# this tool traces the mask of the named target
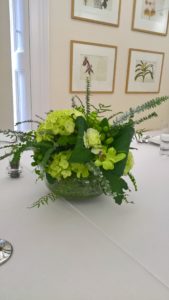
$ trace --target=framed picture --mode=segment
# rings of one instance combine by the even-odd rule
[[[142,31],[148,33],[163,35],[167,35],[168,25],[168,13],[169,5],[168,0],[134,0],[134,6],[133,15],[132,28],[133,30]]]
[[[115,26],[119,26],[121,0],[72,0],[72,18],[87,21],[104,24],[107,25]]]
[[[134,49],[129,49],[129,56],[127,76],[126,89],[126,93],[159,93],[161,80],[162,72],[164,57],[164,53],[160,52],[156,52],[144,50]]]
[[[86,77],[90,75],[91,81],[91,92],[96,93],[113,93],[114,89],[115,75],[116,61],[117,47],[109,45],[100,44],[84,42],[76,41],[71,41],[70,62],[70,92],[77,93],[85,92],[86,88]]]

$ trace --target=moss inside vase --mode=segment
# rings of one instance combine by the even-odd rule
[[[49,180],[46,180],[46,183],[49,189],[56,195],[64,197],[66,199],[75,199],[79,198],[79,199],[91,197],[95,197],[101,195],[103,192],[97,177],[93,176],[91,176],[87,178],[81,178],[79,179],[74,177],[63,179],[59,181],[56,180],[52,182],[49,182]]]

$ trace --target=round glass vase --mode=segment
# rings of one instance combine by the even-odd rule
[[[47,180],[46,181],[47,186],[56,196],[60,196],[66,199],[83,199],[92,197],[96,197],[102,194],[103,192],[98,180],[98,177],[94,176],[91,176],[87,178],[80,178],[80,179],[73,177],[71,177],[57,181],[57,180],[51,183]]]

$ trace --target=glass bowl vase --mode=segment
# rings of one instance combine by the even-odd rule
[[[46,179],[46,184],[49,189],[57,196],[60,196],[66,199],[81,199],[93,197],[97,197],[103,193],[103,191],[98,180],[98,177],[94,176],[91,176],[87,178],[82,178],[70,177],[59,181],[55,180],[54,182],[50,182]]]

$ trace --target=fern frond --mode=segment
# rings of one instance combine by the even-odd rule
[[[135,120],[134,123],[134,125],[137,125],[143,122],[158,116],[159,115],[155,112],[154,112],[150,114],[149,115],[139,119],[140,120]]]
[[[11,129],[3,130],[0,129],[0,133],[4,133],[2,134],[8,138],[12,139],[14,138],[15,140],[8,141],[8,142],[6,143],[11,144],[9,143],[14,144],[18,142],[18,140],[23,141],[27,141],[28,138],[34,137],[33,131],[27,132],[12,130]]]
[[[35,123],[39,125],[41,124],[41,122],[34,120],[33,120],[29,119],[31,120],[27,120],[21,121],[16,123],[15,126],[22,125],[20,124],[27,123]]]
[[[42,205],[48,205],[48,201],[50,200],[54,202],[56,199],[56,195],[54,193],[50,193],[46,195],[41,197],[40,199],[35,202],[29,207],[27,208],[32,208],[36,207],[38,208]]]
[[[145,111],[148,110],[152,109],[160,105],[165,102],[169,99],[169,96],[165,96],[161,97],[158,97],[149,101],[148,101],[145,103],[136,107],[137,108],[130,108],[129,111],[128,111],[120,116],[121,117],[116,118],[115,122],[113,123],[119,124],[117,123],[122,123],[126,121],[130,118],[133,118],[135,114],[137,114]]]

